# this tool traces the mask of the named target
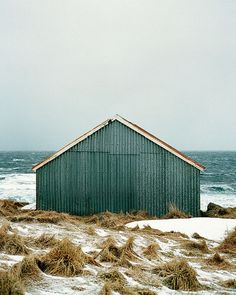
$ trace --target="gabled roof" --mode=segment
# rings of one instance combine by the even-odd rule
[[[105,121],[86,133],[71,142],[41,162],[38,163],[34,166],[31,168],[35,171],[46,164],[59,156],[68,150],[72,147],[84,140],[91,135],[105,126],[111,122],[116,120],[125,125],[131,129],[142,135],[151,141],[183,160],[201,171],[205,170],[205,167],[200,164],[171,146],[165,142],[159,139],[150,133],[143,129],[137,125],[129,121],[118,115],[115,115],[115,116]]]

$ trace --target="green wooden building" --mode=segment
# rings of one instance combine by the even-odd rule
[[[87,215],[108,210],[114,212],[140,210],[144,210],[154,215],[161,216],[167,212],[171,203],[194,216],[198,216],[200,212],[200,171],[204,171],[204,167],[161,140],[134,124],[117,115],[107,120],[64,147],[48,158],[33,167],[36,172],[36,209],[51,210],[81,215]]]

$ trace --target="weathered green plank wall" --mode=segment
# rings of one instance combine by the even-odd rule
[[[199,215],[200,205],[200,171],[147,139],[118,121],[114,121],[52,161],[37,170],[36,187],[37,209],[52,210],[77,214],[90,214],[107,210],[115,212],[137,210],[147,210],[150,214],[163,215],[168,211],[169,204],[173,203],[179,208],[195,216]]]

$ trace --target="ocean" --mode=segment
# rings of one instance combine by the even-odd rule
[[[236,152],[194,152],[183,152],[205,166],[207,170],[201,174],[201,209],[205,210],[209,202],[213,202],[228,207],[236,207]],[[34,164],[42,160],[53,153],[49,151],[30,152],[28,151],[14,151],[12,152],[0,152],[0,199],[12,199],[31,203],[35,202],[35,174],[31,169]]]

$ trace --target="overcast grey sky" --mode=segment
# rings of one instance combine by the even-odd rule
[[[181,150],[236,150],[236,0],[222,0],[161,0],[119,0],[85,1],[75,0],[20,0],[0,0],[0,150],[55,150],[102,121],[117,113],[134,122]]]

